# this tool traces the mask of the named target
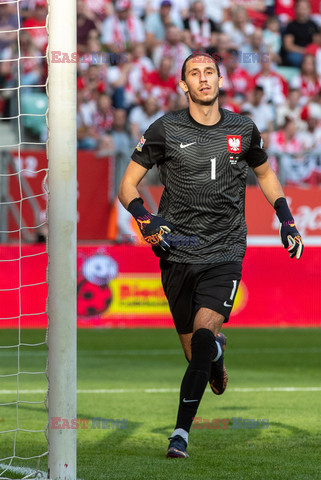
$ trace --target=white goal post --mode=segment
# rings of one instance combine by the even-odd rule
[[[58,51],[67,53],[70,59],[72,53],[77,52],[76,35],[76,0],[49,0],[48,30],[49,34],[48,55],[48,94],[49,100],[48,123],[49,130],[48,147],[49,171],[49,205],[48,212],[49,226],[48,249],[49,256],[48,277],[49,294],[48,299],[48,314],[49,320],[48,339],[49,420],[48,439],[49,443],[48,476],[51,480],[76,480],[76,429],[51,429],[51,418],[56,417],[70,419],[76,418],[76,301],[76,243],[77,221],[77,194],[76,161],[77,150],[76,137],[76,63],[53,63],[51,52]]]

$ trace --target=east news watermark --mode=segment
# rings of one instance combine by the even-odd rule
[[[92,417],[88,419],[84,418],[76,418],[70,419],[58,417],[51,417],[51,421],[50,425],[51,429],[65,430],[70,429],[76,430],[80,429],[85,430],[95,430],[100,429],[104,430],[125,429],[129,429],[129,422],[127,418],[116,419],[97,417]],[[215,418],[211,420],[200,417],[193,417],[192,428],[193,429],[205,430],[210,429],[216,430],[220,429],[225,430],[229,429],[231,430],[250,429],[260,430],[269,429],[269,419],[253,419],[240,417],[224,418]]]
[[[77,52],[70,53],[59,50],[50,51],[50,63],[75,63],[95,65],[114,65],[126,63],[130,61],[128,52],[115,53],[100,51],[92,51],[81,55]],[[215,62],[222,64],[232,61],[232,63],[246,64],[253,63],[268,63],[270,60],[269,52],[265,51],[259,52],[245,52],[241,51],[234,51],[221,53],[215,52],[210,55]],[[205,63],[212,61],[207,57],[203,56],[201,61]],[[205,52],[197,51],[193,51],[194,58]]]
[[[168,233],[164,238],[168,244],[172,247],[197,247],[199,244],[199,238],[194,235],[180,235]],[[131,244],[146,245],[146,240],[141,236],[129,234],[121,234],[118,241],[123,244]],[[157,239],[154,244],[155,245],[159,244]]]
[[[89,429],[93,430],[98,429],[108,430],[113,429],[128,429],[128,419],[125,418],[121,419],[114,419],[98,417],[91,417],[90,419],[82,418],[76,418],[70,419],[58,417],[51,417],[51,421],[50,425],[51,429],[57,429],[62,430],[71,429],[75,430],[80,429]]]
[[[193,417],[192,429],[200,429],[204,430],[207,429],[212,429],[216,430],[220,429],[224,430],[231,429],[235,430],[246,429],[269,429],[269,419],[252,419],[240,417],[224,418],[220,419],[220,418],[213,419],[211,420],[200,417]]]

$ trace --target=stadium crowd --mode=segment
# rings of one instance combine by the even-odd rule
[[[252,118],[260,130],[273,167],[284,184],[321,184],[320,142],[321,136],[321,0],[202,0],[115,0],[77,0],[77,52],[70,58],[63,52],[55,54],[51,61],[77,61],[77,105],[78,149],[97,149],[99,156],[114,155],[116,162],[116,175],[120,178],[130,158],[131,152],[148,126],[168,110],[186,108],[186,99],[178,87],[182,63],[191,52],[206,51],[219,63],[224,82],[219,100],[222,107]],[[25,0],[21,3],[20,20],[23,29],[20,33],[18,46],[16,30],[18,26],[16,4],[0,3],[0,89],[18,86],[18,64],[8,59],[24,57],[20,62],[20,83],[31,93],[37,89],[28,86],[44,85],[47,73],[46,58],[47,35],[45,27],[47,0]],[[10,117],[12,99],[6,91],[0,91],[0,115]]]

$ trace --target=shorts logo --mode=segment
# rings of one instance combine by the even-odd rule
[[[142,136],[136,147],[136,151],[137,149],[140,153],[141,152],[144,145],[146,141],[147,140],[143,137],[145,136]]]
[[[231,153],[241,153],[241,135],[227,135],[227,143],[228,151]]]

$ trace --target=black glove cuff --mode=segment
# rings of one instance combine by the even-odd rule
[[[280,222],[280,223],[292,221],[293,223],[293,217],[287,203],[287,200],[283,197],[281,197],[276,200],[274,204],[274,208],[276,212],[276,214]]]
[[[143,200],[141,197],[137,197],[130,202],[127,208],[127,209],[136,220],[138,217],[142,217],[145,215],[150,213],[144,208],[143,204]]]

